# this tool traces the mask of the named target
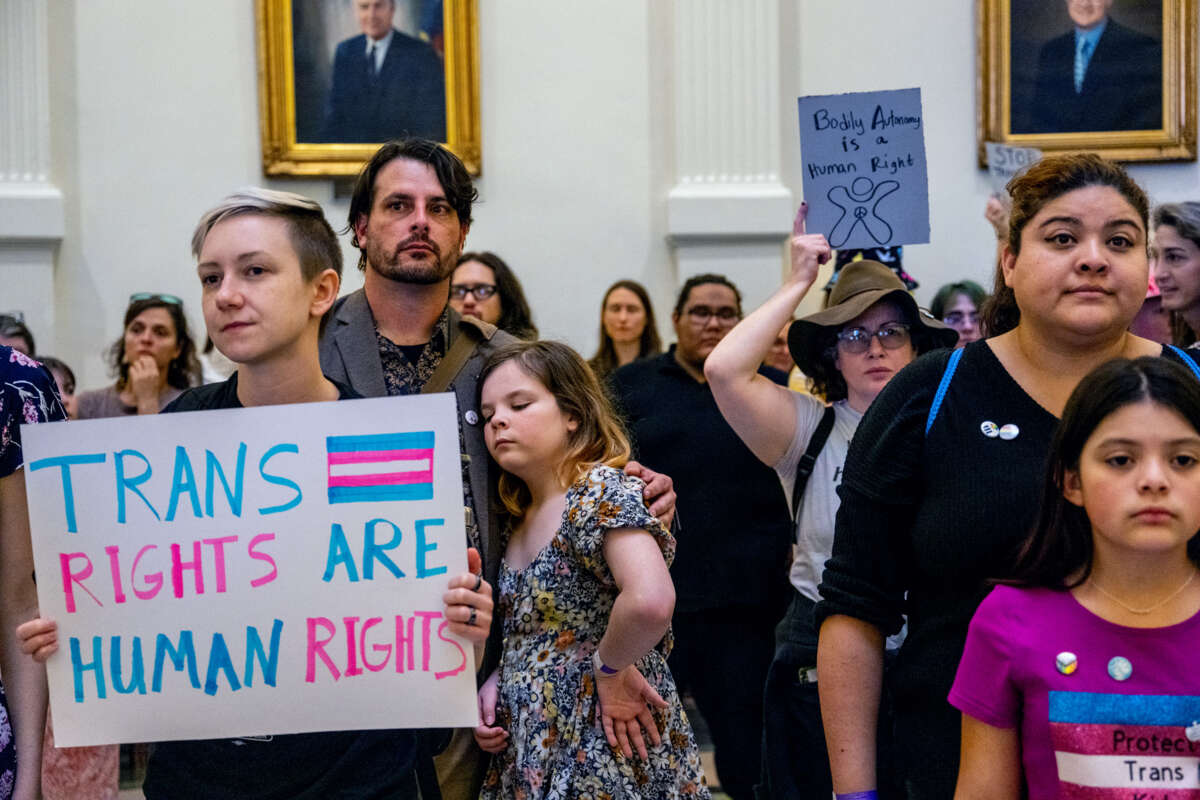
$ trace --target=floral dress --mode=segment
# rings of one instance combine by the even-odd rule
[[[7,346],[0,346],[0,478],[10,476],[24,464],[20,433],[21,424],[32,424],[65,419],[66,415],[55,390],[52,376],[40,363]],[[0,800],[11,797],[16,775],[16,755],[5,695],[0,686]]]
[[[481,795],[486,800],[578,800],[709,798],[694,737],[665,660],[672,645],[671,632],[635,666],[670,706],[653,713],[663,741],[656,748],[647,740],[649,760],[627,759],[609,746],[600,721],[591,657],[606,629],[618,589],[601,551],[607,529],[643,528],[655,537],[669,566],[674,555],[674,538],[644,508],[641,482],[609,467],[598,466],[568,490],[563,520],[553,540],[520,572],[501,564],[499,590],[504,639],[500,668],[496,724],[510,732],[506,749],[492,757]]]

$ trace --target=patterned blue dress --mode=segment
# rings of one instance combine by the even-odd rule
[[[671,632],[635,666],[670,706],[654,715],[663,741],[656,748],[647,741],[649,760],[626,759],[609,746],[598,713],[591,658],[606,628],[618,590],[603,555],[604,535],[609,529],[643,528],[655,537],[669,566],[676,546],[671,534],[647,512],[642,497],[642,482],[613,468],[600,466],[568,489],[563,520],[556,535],[527,568],[516,572],[503,563],[499,579],[499,613],[503,620],[504,641],[500,667],[497,724],[510,732],[507,748],[492,758],[481,795],[485,800],[575,800],[709,798],[695,740],[665,660],[672,645]]]
[[[40,363],[9,347],[0,345],[0,478],[11,475],[24,464],[20,435],[20,425],[66,419],[66,415],[57,394],[52,376]],[[17,764],[15,748],[4,691],[0,685],[0,800],[10,799],[15,782]]]

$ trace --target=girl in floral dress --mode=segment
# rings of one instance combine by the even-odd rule
[[[554,342],[521,342],[500,349],[488,360],[481,377],[481,405],[488,449],[501,468],[500,497],[509,518],[499,584],[504,641],[501,662],[479,691],[481,723],[474,733],[480,746],[493,755],[480,797],[488,799],[708,798],[695,741],[666,662],[671,645],[669,626],[675,594],[667,567],[674,554],[674,538],[643,506],[641,482],[619,471],[629,457],[629,445],[594,374],[571,348]]]

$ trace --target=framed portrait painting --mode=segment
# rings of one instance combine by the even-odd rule
[[[1120,161],[1194,160],[1196,156],[1197,116],[1197,5],[1200,0],[977,0],[979,105],[977,119],[979,164],[986,166],[986,141],[1038,148],[1045,152],[1090,151]]]
[[[259,91],[264,172],[269,175],[354,175],[383,141],[412,135],[441,142],[458,155],[473,173],[479,174],[480,158],[476,0],[257,0]]]

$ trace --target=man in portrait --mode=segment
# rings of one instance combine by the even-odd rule
[[[362,33],[341,42],[336,48],[330,90],[320,140],[328,142],[382,142],[403,135],[446,141],[444,68],[442,60],[429,44],[401,32],[394,27],[395,0],[353,0],[354,11]]]
[[[1074,29],[1043,44],[1039,54],[1029,130],[1013,131],[1023,133],[1055,133],[1089,131],[1118,131],[1162,128],[1162,42],[1120,24],[1109,15],[1114,0],[1065,0]]]

